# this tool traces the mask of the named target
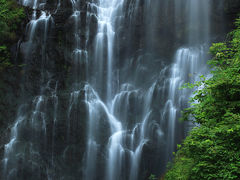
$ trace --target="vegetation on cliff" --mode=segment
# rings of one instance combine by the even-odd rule
[[[24,19],[25,15],[24,9],[18,6],[19,5],[15,2],[17,1],[9,0],[0,0],[0,72],[7,67],[11,66],[10,55],[10,49],[12,45],[16,40],[17,36],[17,30],[19,30],[19,25],[21,25],[21,21]]]
[[[210,50],[214,57],[209,63],[213,68],[212,73],[212,77],[208,79],[202,77],[202,80],[194,84],[195,85],[188,84],[188,87],[197,87],[198,89],[191,101],[193,106],[185,110],[183,118],[185,120],[192,120],[200,126],[195,127],[190,133],[190,134],[179,148],[179,150],[176,154],[174,163],[171,166],[165,177],[168,180],[197,180],[210,179],[214,180],[219,179],[240,179],[240,103],[240,19],[237,19],[236,24],[237,28],[229,34],[230,40],[226,42],[213,44]]]

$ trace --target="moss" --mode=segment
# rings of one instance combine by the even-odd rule
[[[7,68],[12,66],[12,64],[10,58],[10,49],[13,43],[14,44],[17,40],[17,31],[19,26],[25,17],[25,13],[23,8],[18,5],[15,1],[11,0],[0,0],[0,72]]]

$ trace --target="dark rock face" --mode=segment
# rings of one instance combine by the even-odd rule
[[[18,124],[17,148],[12,152],[8,171],[17,164],[18,168],[9,178],[15,180],[33,179],[38,180],[47,179],[47,175],[55,179],[64,179],[69,180],[83,177],[84,172],[83,165],[86,159],[87,133],[88,124],[87,120],[89,116],[85,99],[85,85],[87,70],[86,64],[82,63],[79,67],[76,67],[73,53],[76,39],[74,27],[76,22],[72,15],[73,11],[71,2],[64,0],[47,0],[44,10],[46,14],[51,13],[51,19],[48,23],[47,33],[41,33],[45,31],[44,21],[39,23],[35,32],[37,34],[31,42],[29,35],[24,33],[25,23],[19,33],[20,43],[13,46],[13,57],[16,57],[16,64],[24,64],[24,66],[11,69],[1,74],[0,87],[0,160],[4,158],[4,145],[8,143],[13,125],[17,114],[22,116],[24,123]],[[185,40],[186,35],[191,30],[184,28],[185,23],[184,16],[175,18],[173,11],[173,0],[163,5],[158,9],[153,8],[151,12],[144,11],[144,1],[141,0],[137,9],[131,9],[131,0],[126,0],[124,4],[125,12],[135,13],[132,20],[127,13],[123,17],[116,20],[120,22],[116,30],[116,52],[117,61],[113,63],[119,68],[114,74],[119,74],[119,79],[117,83],[121,84],[128,76],[130,82],[135,81],[137,87],[145,88],[150,84],[152,79],[158,78],[154,91],[154,97],[165,102],[167,97],[161,97],[168,89],[162,89],[159,84],[164,81],[169,72],[159,77],[158,71],[171,63],[172,56]],[[76,21],[80,27],[78,32],[80,41],[80,48],[89,50],[88,58],[91,66],[96,36],[98,23],[96,7],[88,5],[96,1],[81,0],[78,6],[81,10],[80,18]],[[240,2],[236,0],[227,0],[222,4],[218,4],[218,0],[212,0],[213,6],[211,13],[212,31],[219,36],[213,37],[215,41],[221,39],[222,35],[232,27],[232,21],[240,10]],[[164,156],[166,150],[162,148],[162,152],[157,152],[158,146],[165,147],[167,139],[164,135],[161,142],[157,145],[154,138],[144,145],[140,169],[144,170],[141,174],[141,179],[146,179],[151,173],[156,174],[164,173],[165,168],[157,168],[155,162],[161,162],[165,165],[167,161]],[[106,146],[110,133],[110,128],[106,120],[106,112],[99,112],[99,120],[101,124],[96,131],[100,132],[96,141],[102,144],[100,153],[97,154],[97,179],[103,179],[106,155]],[[143,97],[136,93],[132,93],[129,97],[129,104],[127,108],[130,112],[127,121],[123,123],[128,129],[132,129],[139,118],[139,114],[142,110],[139,104]],[[157,101],[153,101],[151,105],[153,111],[151,121],[156,120],[160,115],[158,109],[164,106]],[[222,25],[222,17],[225,17],[225,23],[229,24],[225,31],[220,30]],[[179,143],[182,138],[183,130],[177,130]],[[33,10],[27,7],[28,18],[31,19]],[[37,17],[41,16],[41,8],[36,11]],[[221,6],[225,6],[225,12],[219,13]],[[167,124],[163,124],[165,135],[167,132]],[[129,142],[126,137],[126,147]],[[151,129],[157,129],[154,125]],[[26,31],[31,27],[27,26]],[[35,125],[31,125],[33,120]],[[30,155],[25,157],[26,153]],[[128,156],[125,161],[128,162]],[[149,17],[145,16],[150,13]],[[177,26],[178,30],[174,31]]]
[[[0,120],[1,126],[0,130],[1,134],[0,139],[0,153],[1,159],[2,159],[4,151],[4,145],[9,141],[10,129],[13,123],[16,116],[16,112],[18,107],[18,100],[20,96],[20,91],[19,93],[20,86],[19,82],[20,78],[19,78],[21,74],[19,69],[13,69],[0,73],[1,77],[0,84]]]
[[[212,37],[214,38],[213,41],[216,42],[223,40],[224,40],[225,36],[225,34],[231,31],[234,27],[234,22],[237,17],[237,16],[240,11],[240,2],[237,0],[225,0],[220,2],[216,0],[213,0],[211,1],[212,5],[211,17],[212,23],[211,28],[212,33],[218,34],[217,38],[216,36]]]
[[[225,0],[224,2],[225,12],[228,14],[235,16],[239,13],[240,9],[240,2],[237,0]]]

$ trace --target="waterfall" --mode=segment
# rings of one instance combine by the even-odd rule
[[[26,65],[22,80],[23,88],[21,104],[18,109],[15,123],[12,127],[10,141],[5,145],[4,156],[2,161],[3,171],[3,179],[10,180],[20,179],[53,180],[63,179],[104,180],[140,180],[147,179],[152,173],[160,176],[164,174],[168,162],[172,160],[172,154],[176,149],[176,145],[182,141],[189,129],[190,124],[179,122],[181,111],[188,106],[188,100],[192,95],[192,90],[179,90],[184,83],[197,81],[199,75],[209,73],[205,62],[208,58],[207,51],[211,38],[211,20],[210,16],[211,6],[210,0],[147,0],[72,0],[68,2],[57,1],[55,10],[48,10],[50,1],[22,0],[18,2],[33,9],[32,18],[26,28],[26,37],[21,44],[23,58]],[[60,20],[65,22],[59,23],[59,14],[63,16]]]
[[[193,1],[189,0],[186,5],[187,5],[186,14],[189,18],[187,20],[187,27],[192,29],[189,34],[185,41],[184,47],[180,47],[177,51],[174,59],[175,59],[170,71],[169,86],[169,91],[168,100],[165,106],[164,111],[168,112],[169,129],[168,138],[168,146],[168,151],[173,152],[175,149],[176,144],[175,139],[177,139],[175,134],[177,130],[176,124],[178,119],[180,115],[180,110],[187,107],[186,103],[191,95],[191,91],[185,90],[179,91],[179,87],[183,86],[187,82],[192,83],[197,80],[200,75],[207,74],[208,70],[207,69],[206,61],[208,57],[207,55],[207,51],[209,44],[209,38],[210,28],[209,16],[210,2],[197,1]],[[177,8],[181,5],[175,1]],[[179,10],[175,13],[179,15]],[[170,155],[169,160],[172,159]]]

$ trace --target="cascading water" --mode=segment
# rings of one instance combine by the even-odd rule
[[[11,136],[11,141],[5,145],[5,151],[3,163],[3,179],[21,179],[25,177],[21,174],[25,171],[32,171],[37,179],[43,179],[42,170],[38,164],[38,160],[40,156],[40,151],[45,152],[47,149],[47,127],[46,122],[47,118],[47,106],[51,100],[53,101],[54,107],[53,111],[54,121],[56,120],[56,109],[58,100],[56,94],[57,86],[57,82],[52,81],[51,76],[49,72],[44,71],[45,66],[47,65],[46,58],[47,35],[49,34],[49,27],[53,24],[53,20],[51,16],[46,14],[46,12],[42,11],[40,16],[38,19],[36,10],[38,2],[36,1],[33,2],[25,1],[22,4],[32,6],[34,10],[33,12],[32,19],[27,26],[28,41],[25,44],[26,64],[29,64],[28,60],[32,59],[32,51],[34,50],[36,43],[36,35],[40,36],[41,46],[40,50],[41,54],[41,61],[39,62],[40,68],[39,80],[40,80],[41,87],[39,90],[39,95],[35,96],[31,102],[27,103],[23,103],[20,107],[18,111],[17,118],[16,122],[12,129]],[[31,75],[26,73],[26,76],[24,77],[24,81],[28,82]],[[43,139],[41,144],[34,143],[38,138]],[[27,72],[28,70],[26,66],[25,71]],[[24,169],[29,168],[31,169]]]
[[[188,0],[186,6],[187,4],[186,12],[189,13],[188,17],[186,24],[191,30],[186,38],[184,46],[187,46],[177,50],[175,57],[175,61],[171,68],[171,75],[169,81],[169,95],[167,103],[165,105],[165,111],[168,111],[169,130],[168,137],[168,142],[172,142],[168,144],[168,151],[172,153],[175,149],[176,141],[175,143],[176,136],[175,134],[177,130],[176,127],[177,120],[180,115],[180,110],[186,107],[186,103],[189,98],[192,91],[186,90],[179,91],[179,87],[183,86],[187,82],[193,83],[202,74],[206,74],[207,72],[206,59],[207,61],[207,51],[209,44],[209,35],[210,31],[209,26],[209,14],[210,4],[207,0],[206,2],[200,1],[194,1]],[[179,17],[179,13],[185,13],[178,10],[176,13]],[[181,4],[176,3],[177,8]],[[168,158],[171,159],[171,156]]]
[[[187,125],[178,121],[182,109],[186,107],[188,99],[191,95],[191,90],[178,90],[184,83],[196,81],[199,75],[208,72],[205,62],[207,58],[207,47],[211,41],[210,28],[210,0],[176,0],[168,2],[164,0],[73,0],[69,2],[58,1],[52,14],[44,9],[48,1],[25,0],[19,2],[34,9],[32,18],[27,27],[27,39],[21,44],[26,65],[23,81],[26,86],[23,93],[23,98],[28,97],[28,86],[34,92],[31,98],[20,106],[15,123],[12,129],[10,142],[5,145],[5,152],[3,160],[3,179],[9,180],[34,179],[64,179],[69,180],[74,179],[93,180],[97,179],[114,180],[128,180],[147,179],[150,174],[162,175],[165,171],[167,162],[172,159],[172,152],[176,150],[176,144],[180,143],[188,129]],[[68,75],[59,76],[57,60],[50,55],[54,46],[65,46],[62,55],[67,64],[63,66]],[[64,36],[59,29],[58,17],[63,11],[65,5],[68,10],[65,26],[65,43],[60,37]],[[31,87],[35,76],[32,71],[37,63],[39,75],[38,84]],[[39,52],[39,58],[33,53]]]

